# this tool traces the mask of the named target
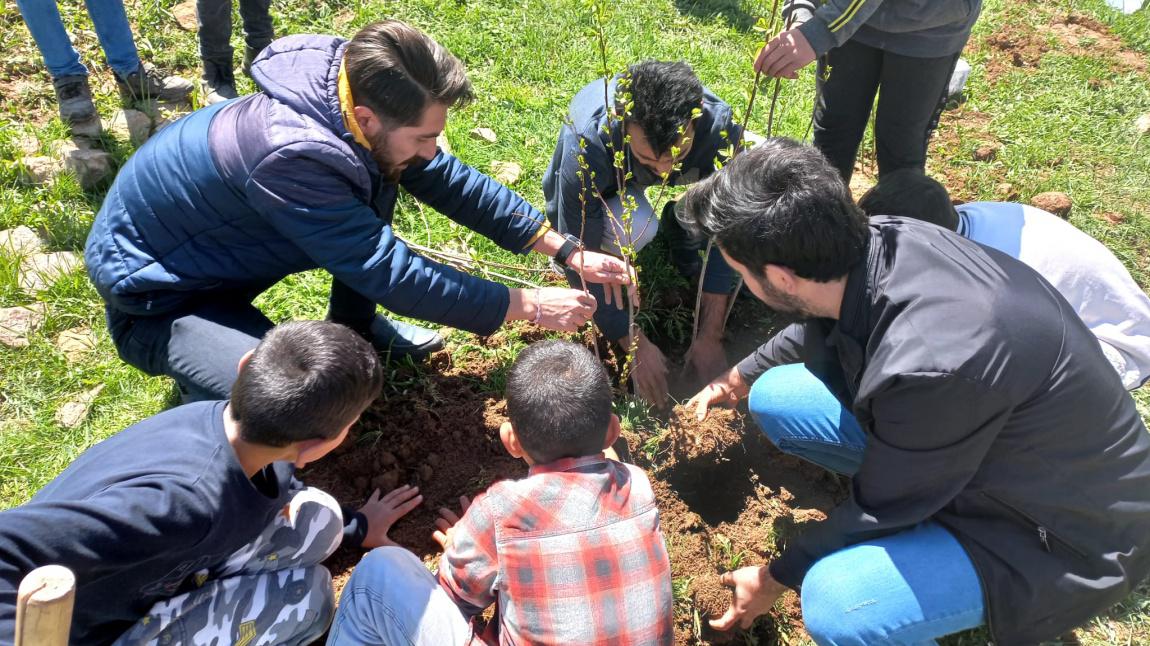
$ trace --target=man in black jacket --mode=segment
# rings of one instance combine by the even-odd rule
[[[865,219],[834,169],[815,149],[776,138],[740,156],[719,173],[690,189],[681,206],[685,224],[710,235],[760,300],[801,318],[692,399],[700,417],[710,406],[750,397],[750,411],[780,448],[851,476],[851,497],[787,545],[770,564],[724,574],[724,582],[735,590],[732,608],[712,626],[725,630],[768,611],[785,587],[801,588],[805,625],[818,644],[917,643],[984,624],[999,644],[1026,644],[1056,637],[1125,597],[1150,569],[1150,439],[1134,405],[1088,329],[1062,297],[1034,271],[1012,258],[929,224],[894,218]]]

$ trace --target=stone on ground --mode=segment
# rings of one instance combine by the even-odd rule
[[[1014,185],[1008,182],[1003,182],[996,185],[995,190],[995,194],[1000,200],[1007,201],[1013,201],[1018,199],[1020,194]]]
[[[1136,120],[1136,129],[1141,134],[1146,134],[1150,133],[1150,113],[1142,115]]]
[[[100,384],[93,388],[77,395],[61,406],[57,411],[55,417],[56,422],[66,428],[76,428],[87,418],[94,400],[104,388],[106,384]]]
[[[43,250],[43,243],[37,234],[30,228],[26,226],[19,226],[14,228],[0,231],[0,252],[19,257],[24,257],[39,253]]]
[[[46,304],[41,303],[0,309],[0,343],[13,348],[24,347],[30,344],[29,336],[43,323],[47,310]]]
[[[62,331],[58,336],[54,346],[67,358],[70,363],[75,363],[97,347],[98,341],[94,333],[86,325]]]
[[[518,180],[522,172],[522,166],[516,162],[494,161],[492,165],[493,178],[504,185],[512,185]]]
[[[87,190],[94,188],[113,175],[113,158],[111,154],[101,150],[80,148],[73,144],[66,144],[60,149],[65,168],[74,174],[82,187]]]
[[[82,265],[82,260],[75,252],[63,252],[39,253],[24,257],[20,264],[18,281],[20,288],[28,292],[33,293],[48,289],[61,278],[69,274]]]
[[[997,145],[983,145],[976,148],[973,154],[973,160],[979,162],[986,162],[993,161],[996,157],[1000,147]]]
[[[180,28],[186,31],[193,32],[197,31],[198,27],[198,17],[196,5],[196,0],[187,0],[175,5],[172,9],[172,14]]]
[[[479,127],[470,131],[470,134],[473,139],[484,141],[488,143],[496,143],[498,140],[498,136],[492,129],[484,127]]]
[[[116,112],[106,129],[117,136],[128,140],[135,146],[141,146],[149,137],[152,130],[152,119],[146,113],[132,109],[125,109]]]
[[[1072,208],[1072,202],[1070,198],[1067,194],[1060,192],[1045,192],[1034,196],[1031,200],[1031,204],[1036,207],[1054,214],[1064,219],[1067,218]]]
[[[452,154],[452,149],[449,141],[447,137],[445,132],[441,132],[436,139],[436,143],[439,149],[448,154]]]
[[[21,161],[21,174],[25,182],[36,185],[44,185],[50,183],[63,169],[63,163],[51,157],[43,156],[26,156]]]

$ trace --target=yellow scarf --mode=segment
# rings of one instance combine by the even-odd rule
[[[357,143],[370,150],[371,146],[355,118],[353,111],[355,105],[346,70],[346,62],[341,62],[338,80],[338,95],[341,114],[346,128],[353,136]]]

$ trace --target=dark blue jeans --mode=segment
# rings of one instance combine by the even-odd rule
[[[251,303],[266,287],[258,286],[247,289],[219,290],[197,295],[185,306],[171,312],[154,316],[138,316],[119,311],[110,306],[106,307],[108,329],[120,356],[124,361],[153,376],[165,375],[175,379],[185,404],[196,401],[228,399],[237,374],[239,361],[248,352],[254,349],[263,337],[275,324]],[[333,279],[328,317],[366,335],[376,308],[375,303]]]
[[[199,23],[198,35],[199,39],[201,59],[221,66],[230,71],[233,64],[233,49],[230,42],[232,31],[232,0],[197,0],[197,11]],[[245,35],[245,45],[256,50],[262,49],[274,39],[273,23],[269,12],[270,0],[240,0],[240,14]]]

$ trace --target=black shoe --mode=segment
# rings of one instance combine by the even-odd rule
[[[235,85],[234,75],[230,66],[230,60],[226,63],[218,63],[205,60],[203,63],[204,73],[201,88],[204,105],[211,105],[237,97],[238,95]]]
[[[249,46],[245,46],[244,54],[242,64],[242,70],[245,75],[251,77],[251,67],[255,60],[260,54],[263,51],[264,47],[257,48]]]
[[[74,75],[52,79],[58,102],[58,106],[61,118],[69,127],[73,135],[94,138],[99,137],[102,132],[100,119],[92,98],[88,77],[84,75]]]
[[[407,356],[418,361],[445,347],[445,339],[433,330],[390,319],[377,313],[371,323],[368,339],[379,353],[390,353],[390,360],[399,360]]]
[[[177,76],[166,76],[151,64],[141,64],[138,70],[125,78],[115,73],[116,82],[122,96],[125,100],[134,102],[155,99],[162,101],[175,102],[184,101],[188,99],[194,86],[192,82]]]

